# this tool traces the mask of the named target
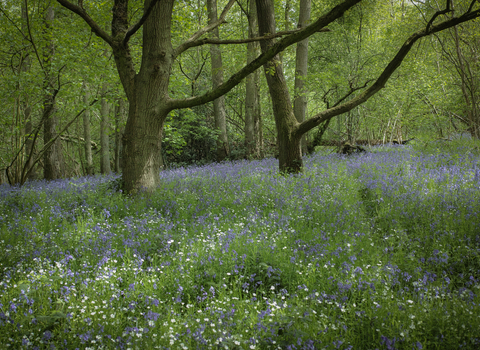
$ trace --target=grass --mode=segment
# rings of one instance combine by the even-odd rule
[[[449,150],[401,147],[375,148],[370,153],[348,157],[317,154],[305,160],[305,171],[302,175],[278,176],[276,160],[244,161],[162,171],[162,187],[153,194],[131,198],[115,191],[116,176],[27,183],[23,188],[0,186],[0,345],[14,349],[402,349],[475,349],[480,347],[480,162],[475,148],[449,146]]]

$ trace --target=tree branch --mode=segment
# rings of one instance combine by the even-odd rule
[[[152,11],[154,7],[160,0],[152,0],[147,9],[145,10],[143,15],[139,21],[128,29],[123,40],[124,45],[125,44],[129,41],[130,37],[134,35],[141,27],[144,23]]]
[[[432,17],[428,23],[426,29],[426,30],[428,33],[429,29],[433,23],[436,18],[441,15],[444,14],[451,12],[451,0],[446,0],[446,7],[445,9],[441,11],[437,11]]]
[[[259,42],[257,41],[272,39],[292,34],[301,31],[301,27],[293,30],[277,32],[276,34],[267,35],[258,37],[242,39],[234,39],[226,40],[206,38],[187,43],[183,48],[183,52],[191,48],[201,46],[206,44],[219,45],[239,44],[243,44],[253,42]],[[328,32],[331,30],[327,28],[323,28],[318,32]]]
[[[113,41],[112,37],[105,32],[87,13],[82,7],[73,4],[66,0],[57,0],[61,5],[83,18],[85,22],[89,25],[91,29],[95,34],[101,38],[111,46],[113,45]]]
[[[209,32],[225,22],[226,15],[235,2],[237,0],[229,0],[228,4],[225,7],[218,19],[210,24],[201,29],[194,34],[186,41],[178,46],[174,51],[174,57],[176,57],[192,46],[189,44],[195,41],[203,35]],[[193,46],[199,46],[198,44]]]
[[[467,13],[472,11],[473,7],[475,3],[475,2],[479,2],[480,4],[480,0],[472,0],[471,4],[470,5],[468,11],[467,9]]]
[[[27,28],[30,40],[29,40],[32,45],[38,61],[41,68],[44,73],[45,75],[46,73],[43,64],[43,60],[41,59],[37,48],[32,36],[31,29],[28,12],[28,5],[27,0],[25,0],[26,20]]]
[[[241,82],[247,76],[263,65],[267,63],[279,53],[288,47],[310,36],[315,33],[322,31],[326,26],[342,16],[346,11],[363,0],[345,0],[340,4],[331,9],[328,13],[320,17],[310,25],[296,31],[273,44],[267,51],[263,53],[250,63],[245,66],[236,73],[231,76],[228,80],[216,88],[207,92],[203,95],[180,100],[171,100],[167,102],[167,110],[171,110],[181,108],[188,108],[212,101],[228,92]]]
[[[468,11],[458,17],[451,18],[436,25],[430,24],[432,20],[428,22],[426,28],[418,31],[410,36],[405,42],[391,61],[380,75],[373,85],[372,85],[356,97],[349,101],[337,106],[324,111],[296,126],[294,134],[299,137],[323,122],[336,116],[347,112],[366,101],[384,87],[386,83],[394,72],[399,67],[403,60],[416,42],[423,37],[433,34],[457,25],[464,22],[480,17],[480,9],[473,11]]]
[[[350,84],[350,89],[347,93],[334,104],[333,107],[335,107],[337,106],[351,95],[356,91],[357,91],[366,87],[374,79],[368,79],[363,86],[353,87],[351,85],[353,84]]]
[[[8,15],[2,8],[3,7],[0,7],[0,11],[5,17],[17,30],[23,37],[25,40],[30,41],[29,39],[17,25]]]

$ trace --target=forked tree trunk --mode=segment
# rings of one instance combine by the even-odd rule
[[[289,93],[283,72],[283,65],[278,54],[273,60],[268,62],[264,67],[265,74],[272,102],[273,110],[277,132],[279,153],[279,166],[280,172],[296,173],[301,171],[303,164],[300,146],[301,137],[294,136],[294,132],[295,128],[298,124],[294,114]],[[275,24],[273,2],[269,0],[257,0],[257,10],[259,29],[259,35],[275,34]],[[269,47],[273,45],[273,40],[263,40],[260,41],[262,52],[266,52]]]
[[[166,0],[154,7],[143,28],[143,45],[142,62],[140,70],[137,75],[131,68],[132,64],[124,59],[132,59],[125,55],[125,45],[123,41],[114,44],[114,54],[118,70],[129,101],[129,114],[123,137],[123,183],[125,191],[132,194],[142,189],[152,191],[158,188],[160,180],[162,131],[164,123],[169,111],[167,106],[168,98],[168,86],[173,57],[173,50],[171,42],[171,17],[173,6],[173,0]],[[113,35],[128,28],[127,11],[120,11],[113,9],[119,13],[125,13],[125,17],[117,17],[112,26]],[[116,5],[126,5],[124,1]],[[149,0],[144,5],[149,7]]]

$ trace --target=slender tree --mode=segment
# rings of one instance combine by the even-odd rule
[[[107,100],[105,97],[107,86],[105,83],[102,87],[102,95],[100,112],[101,116],[100,129],[100,141],[101,147],[100,154],[100,170],[102,174],[107,174],[111,173],[110,160],[109,132],[109,112],[110,108]]]
[[[35,146],[33,142],[33,138],[31,137],[33,129],[32,116],[32,109],[30,105],[27,97],[24,98],[22,109],[23,109],[25,124],[25,134],[27,138],[25,142],[25,158],[27,163],[26,166],[31,169],[28,178],[31,179],[35,179],[36,175],[34,169],[33,158],[31,155],[33,154]],[[24,55],[22,55],[21,71],[25,73],[29,71],[31,66],[31,61],[29,55],[28,50],[24,50]],[[22,25],[22,32],[26,34],[28,30],[27,25],[27,10],[25,2],[22,1],[21,9]]]
[[[57,130],[58,119],[55,113],[55,95],[54,76],[52,70],[52,61],[54,53],[54,46],[52,32],[54,17],[54,8],[50,5],[46,10],[44,23],[45,29],[46,42],[43,53],[45,78],[44,79],[44,111],[49,111],[48,115],[44,115],[44,145],[57,137]],[[57,179],[63,177],[65,171],[64,167],[64,163],[60,139],[56,139],[48,149],[44,152],[44,178],[48,180]]]
[[[261,128],[259,85],[259,70],[256,70],[255,72],[247,76],[246,80],[245,101],[245,136],[246,156],[248,157],[256,155],[258,156],[262,147],[260,134]],[[248,32],[249,38],[253,38],[258,37],[258,31],[256,7],[255,1],[251,0],[249,3],[249,9],[245,12],[248,19]],[[259,54],[260,49],[258,42],[252,41],[247,44],[247,64],[250,64]]]
[[[88,175],[93,175],[94,173],[93,159],[92,154],[91,139],[90,116],[90,111],[87,109],[83,114],[83,126],[84,138],[85,144],[84,142],[85,158],[85,173]],[[83,100],[85,105],[87,105],[89,101],[90,96],[87,84],[84,81],[83,85],[84,89],[84,95]]]
[[[228,157],[230,152],[229,149],[226,122],[226,114],[224,96],[221,96],[213,101],[214,107],[214,112],[215,126],[219,133],[217,140],[217,161],[221,161]],[[221,49],[219,45],[211,45],[210,48],[212,79],[212,85],[215,89],[223,83],[223,69]],[[211,25],[218,21],[217,10],[217,0],[207,0],[208,22]],[[216,28],[212,30],[212,38],[219,39],[219,30],[217,26]]]
[[[117,174],[121,172],[121,163],[120,159],[121,155],[121,139],[122,131],[121,122],[124,111],[124,101],[122,98],[118,98],[115,107],[115,148],[114,155],[115,153],[114,160],[114,170]]]
[[[296,54],[295,91],[293,104],[294,106],[294,113],[296,118],[299,123],[304,122],[307,108],[307,101],[305,85],[305,81],[308,71],[308,38],[297,43]],[[305,27],[310,19],[311,7],[311,0],[300,0],[298,28],[302,28]],[[302,138],[301,146],[303,155],[307,152],[307,143],[305,135]]]

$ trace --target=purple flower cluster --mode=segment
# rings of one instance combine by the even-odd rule
[[[479,345],[480,240],[479,159],[469,154],[426,154],[405,148],[396,148],[386,152],[374,152],[350,157],[317,154],[306,159],[304,175],[277,176],[275,159],[225,163],[163,171],[160,175],[162,186],[154,194],[132,198],[115,191],[115,176],[32,182],[21,188],[0,186],[0,227],[2,231],[0,265],[0,342],[10,348],[131,348],[188,349],[192,348],[303,349],[368,348],[391,349],[407,347],[421,349],[426,344],[436,344],[442,348]]]

